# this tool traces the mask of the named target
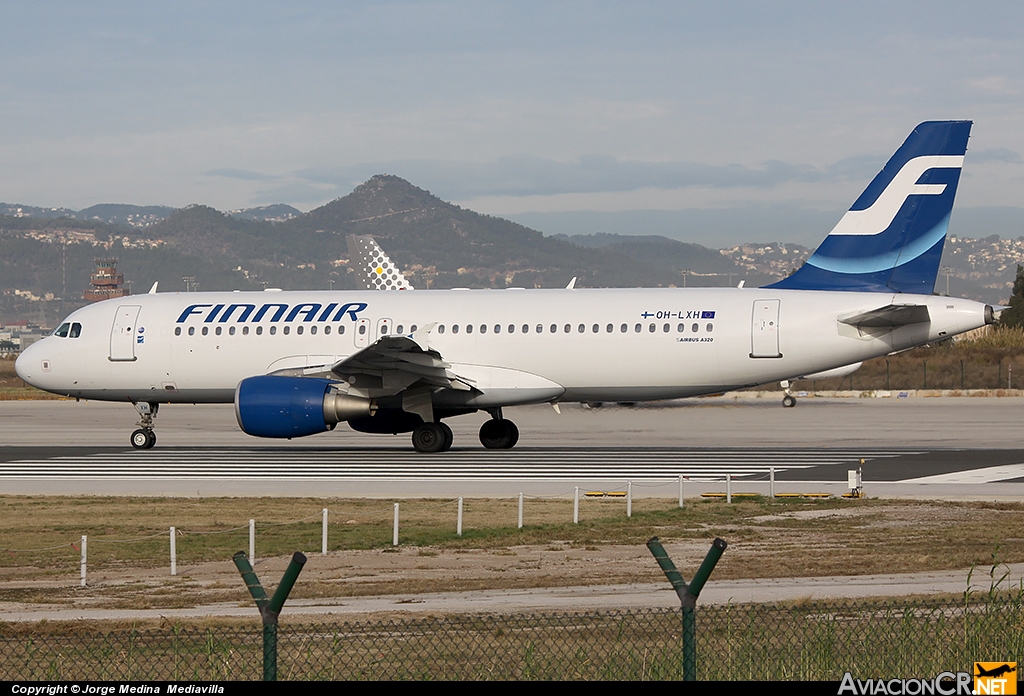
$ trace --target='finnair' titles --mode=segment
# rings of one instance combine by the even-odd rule
[[[804,265],[788,278],[761,288],[583,289],[573,283],[559,290],[429,290],[377,292],[413,289],[371,238],[350,238],[350,252],[367,271],[366,290],[353,292],[155,293],[103,301],[73,312],[52,335],[28,347],[17,360],[18,376],[36,387],[72,397],[133,402],[141,417],[129,440],[136,449],[155,445],[154,419],[162,403],[232,403],[242,431],[258,437],[294,438],[331,431],[341,422],[362,433],[410,433],[416,450],[435,453],[451,448],[454,436],[445,419],[481,411],[491,416],[480,426],[479,441],[490,450],[515,447],[520,431],[502,410],[519,404],[585,401],[636,401],[688,397],[801,377],[844,374],[865,360],[952,336],[994,322],[992,306],[932,294],[971,126],[969,120],[920,123]]]

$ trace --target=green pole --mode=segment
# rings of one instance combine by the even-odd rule
[[[696,662],[695,609],[699,594],[727,546],[724,540],[716,538],[693,580],[687,585],[657,537],[653,537],[646,542],[649,549],[670,582],[681,602],[682,616],[683,681],[696,681]]]
[[[263,626],[263,681],[277,681],[277,633],[279,614],[307,559],[304,554],[296,551],[279,585],[272,598],[268,598],[244,552],[240,551],[233,556],[233,560],[254,600],[260,613]]]

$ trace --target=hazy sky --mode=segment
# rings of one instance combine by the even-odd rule
[[[347,193],[374,173],[394,173],[448,200],[494,215],[541,211],[711,208],[768,204],[844,210],[920,120],[957,118],[975,121],[958,203],[965,206],[1024,206],[1024,3],[944,2],[773,3],[345,2],[20,2],[5,2],[0,61],[0,201],[77,208],[107,202],[182,206],[201,202],[224,210],[284,201],[305,210]]]

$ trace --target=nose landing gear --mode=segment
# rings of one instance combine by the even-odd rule
[[[131,444],[134,449],[151,449],[156,443],[156,436],[153,430],[153,425],[154,419],[158,411],[159,404],[155,403],[141,402],[137,402],[133,404],[140,415],[140,421],[136,424],[140,427],[131,433],[130,440]]]

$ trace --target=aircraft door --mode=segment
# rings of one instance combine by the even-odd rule
[[[392,321],[386,318],[378,320],[376,338],[378,339],[391,334],[393,330]]]
[[[779,350],[779,326],[780,300],[776,299],[756,300],[753,305],[751,343],[750,358],[779,358],[783,356]]]
[[[357,348],[362,348],[368,346],[369,342],[370,327],[370,323],[368,319],[359,319],[355,324],[353,328],[354,343]]]
[[[137,322],[141,307],[137,305],[122,305],[117,308],[110,336],[109,361],[132,361],[136,360],[134,345],[136,340]]]

